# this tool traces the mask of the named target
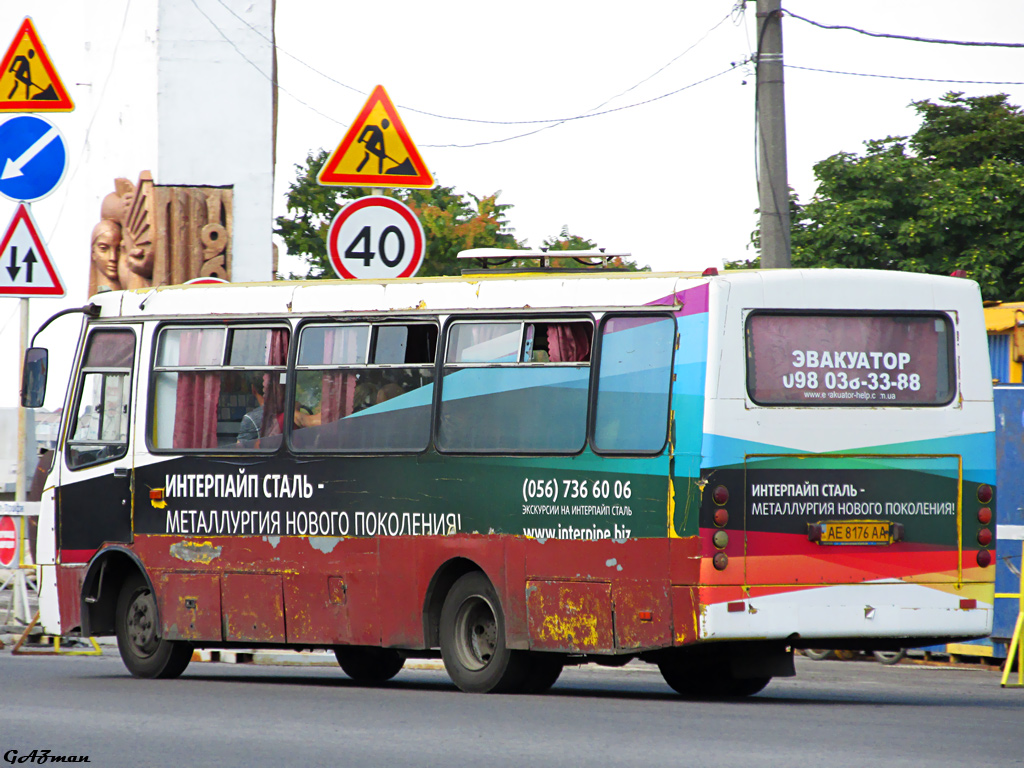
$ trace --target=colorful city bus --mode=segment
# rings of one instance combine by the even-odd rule
[[[392,679],[408,658],[440,657],[457,688],[471,692],[540,692],[552,686],[566,664],[652,662],[676,691],[694,697],[751,696],[777,676],[794,675],[794,648],[892,649],[986,636],[992,628],[995,478],[992,393],[979,288],[966,279],[878,271],[808,270],[665,273],[494,268],[450,278],[203,285],[99,294],[86,308],[55,461],[44,492],[38,537],[42,625],[52,635],[115,636],[130,674],[152,678],[179,676],[197,649],[332,649],[343,671],[359,683]],[[31,348],[26,365],[25,404],[37,399],[46,352]]]

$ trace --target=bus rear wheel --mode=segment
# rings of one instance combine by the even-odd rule
[[[550,689],[559,678],[564,668],[564,663],[562,659],[552,654],[537,652],[530,652],[528,659],[528,668],[519,690],[523,693],[530,694],[538,694],[543,693]]]
[[[383,683],[395,677],[404,665],[404,657],[396,650],[385,648],[350,646],[339,646],[334,649],[336,658],[342,670],[353,680],[358,683],[370,685]]]
[[[506,648],[504,617],[500,602],[492,584],[482,572],[476,571],[462,575],[454,584],[446,597],[442,607],[440,621],[440,642],[442,658],[448,673],[459,690],[472,693],[511,692],[521,690],[529,670],[529,660],[525,651],[516,651]]]
[[[166,640],[160,636],[155,598],[152,591],[140,573],[127,578],[120,591],[117,602],[115,628],[120,655],[126,668],[135,677],[151,679],[165,679],[181,676],[191,660],[193,650],[189,643]]]
[[[699,699],[711,699],[752,696],[765,688],[771,680],[771,676],[762,676],[746,678],[735,678],[727,671],[722,662],[706,659],[684,664],[675,659],[660,662],[658,666],[664,679],[675,691],[688,698]]]

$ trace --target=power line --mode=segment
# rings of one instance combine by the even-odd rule
[[[263,32],[239,15],[222,0],[216,0],[220,5],[233,16],[252,31],[274,47],[277,52],[282,53],[313,72],[342,87],[364,96],[368,96],[368,93],[357,88],[340,81],[316,68],[277,45],[275,40],[266,36]]]
[[[615,100],[634,90],[643,84],[652,79],[699,45],[714,31],[733,16],[736,11],[735,5],[720,21],[713,26],[700,38],[652,74],[618,94],[606,100],[592,109],[591,111],[596,111]]]
[[[981,85],[1024,85],[1024,82],[1016,81],[987,81],[916,77],[841,71],[785,64],[786,69],[792,69],[841,75],[899,80],[943,83]]]
[[[110,64],[88,123],[85,133],[80,154],[84,156],[94,124],[98,116],[117,61],[118,51],[122,41],[131,7],[132,0],[126,0],[120,29],[111,54]],[[50,231],[50,239],[56,231],[71,193],[72,183],[83,165],[77,162],[64,188],[63,194],[58,212]]]
[[[983,42],[928,38],[895,34],[873,32],[855,27],[844,25],[827,25],[796,14],[786,9],[782,9],[782,13],[823,29],[832,30],[846,30],[873,37],[894,39],[935,44],[982,47],[993,47],[1024,48],[1024,43]]]
[[[493,142],[484,142],[468,145],[421,145],[432,147],[477,146],[481,144],[497,143],[529,135],[566,122],[602,115],[647,104],[667,97],[717,77],[744,63],[740,62],[713,76],[648,100],[600,112],[595,111],[652,79],[696,47],[726,21],[735,15],[736,9],[735,5],[721,20],[716,23],[695,42],[653,73],[616,95],[606,100],[586,113],[567,117],[513,121],[509,120],[489,120],[440,114],[402,104],[396,105],[402,110],[446,120],[494,125],[546,125],[537,130]],[[282,53],[313,72],[334,83],[362,95],[367,95],[366,92],[340,81],[280,47],[277,43],[236,13],[222,0],[216,1],[239,21]],[[207,14],[203,13],[206,18],[243,58],[249,61]],[[309,105],[289,93],[294,98],[305,106]],[[262,75],[267,76],[254,64],[250,62]],[[196,0],[191,0],[197,8]]]
[[[246,56],[221,28],[206,12],[201,9],[196,0],[191,1],[196,9],[220,35],[226,43],[234,49],[238,55],[273,85],[278,88],[294,100],[325,118],[344,127],[348,127],[347,123],[342,122],[333,117],[322,112],[293,94],[281,85],[277,80],[266,73],[254,62]],[[242,20],[247,26],[266,40],[267,38],[246,22]],[[235,17],[241,19],[232,12]]]
[[[513,121],[507,122],[485,121],[471,121],[493,124],[511,125],[544,122],[553,123],[532,131],[500,139],[469,144],[437,144],[433,145],[423,144],[419,146],[434,148],[468,148],[505,142],[535,134],[552,127],[568,122],[601,116],[642,106],[664,99],[720,77],[734,70],[745,62],[732,63],[727,69],[694,82],[668,93],[643,101],[607,110],[546,121]]]

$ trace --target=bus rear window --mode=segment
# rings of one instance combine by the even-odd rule
[[[747,388],[750,398],[759,405],[841,406],[845,405],[896,406],[943,405],[953,400],[955,385],[952,324],[946,315],[935,313],[804,313],[758,312],[750,314],[746,323]]]

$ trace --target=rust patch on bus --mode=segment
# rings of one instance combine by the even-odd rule
[[[622,580],[613,584],[615,642],[618,649],[639,650],[670,646],[672,642],[672,602],[669,596],[670,587],[667,581],[646,580],[642,581],[628,581]]]
[[[170,554],[174,557],[183,561],[204,564],[208,564],[221,556],[222,546],[216,546],[211,542],[202,542],[185,540],[170,546]]]
[[[554,581],[543,582],[533,581],[527,583],[527,609],[531,648],[569,652],[612,651],[613,645],[611,598],[611,585],[607,583]]]

